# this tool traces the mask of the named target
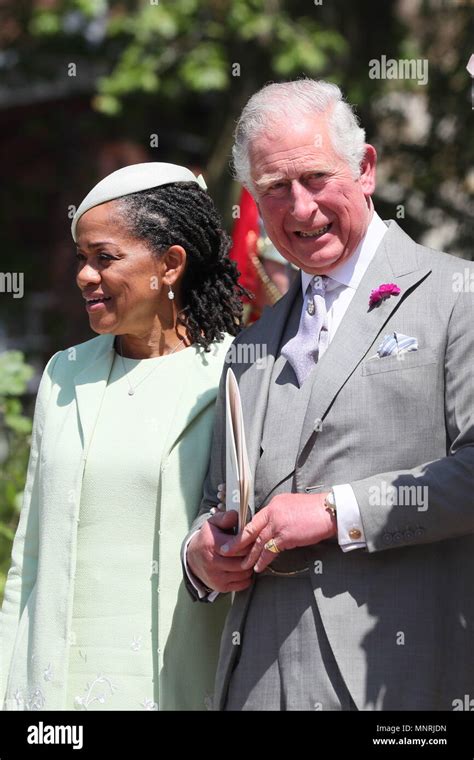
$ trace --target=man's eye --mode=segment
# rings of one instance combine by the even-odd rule
[[[75,256],[78,262],[79,261],[85,260],[86,257],[82,254],[78,252],[76,252]]]
[[[268,188],[267,192],[271,194],[271,193],[280,192],[287,186],[284,182],[278,182],[273,184]]]

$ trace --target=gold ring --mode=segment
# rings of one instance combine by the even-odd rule
[[[265,549],[275,554],[276,554],[280,553],[280,550],[276,544],[275,540],[272,537],[270,540],[265,543],[264,548]]]

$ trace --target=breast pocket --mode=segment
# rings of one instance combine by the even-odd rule
[[[410,369],[414,369],[426,365],[436,363],[438,359],[436,352],[430,347],[418,350],[404,353],[399,355],[393,354],[389,356],[381,358],[371,358],[362,364],[362,375],[364,376],[393,371],[402,371]]]

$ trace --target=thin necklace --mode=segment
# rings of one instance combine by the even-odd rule
[[[138,386],[152,374],[158,367],[162,366],[162,362],[156,363],[152,370],[133,387],[130,382],[129,375],[125,365],[123,354],[121,336],[118,336],[119,340],[120,352],[124,373],[126,377],[129,386],[128,395],[133,396]],[[164,359],[164,356],[168,356],[175,352],[180,345],[184,343],[184,339],[180,340],[169,353],[158,358]]]

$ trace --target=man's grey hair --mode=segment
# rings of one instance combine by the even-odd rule
[[[293,120],[312,113],[319,114],[329,111],[328,117],[329,134],[333,148],[340,157],[347,162],[355,177],[360,175],[360,165],[364,155],[365,134],[351,106],[343,100],[342,92],[338,86],[328,82],[309,79],[302,79],[283,83],[272,83],[267,85],[251,97],[245,106],[238,121],[234,136],[233,157],[235,178],[253,194],[255,190],[252,180],[249,152],[250,144],[260,133],[275,130],[279,133]]]

